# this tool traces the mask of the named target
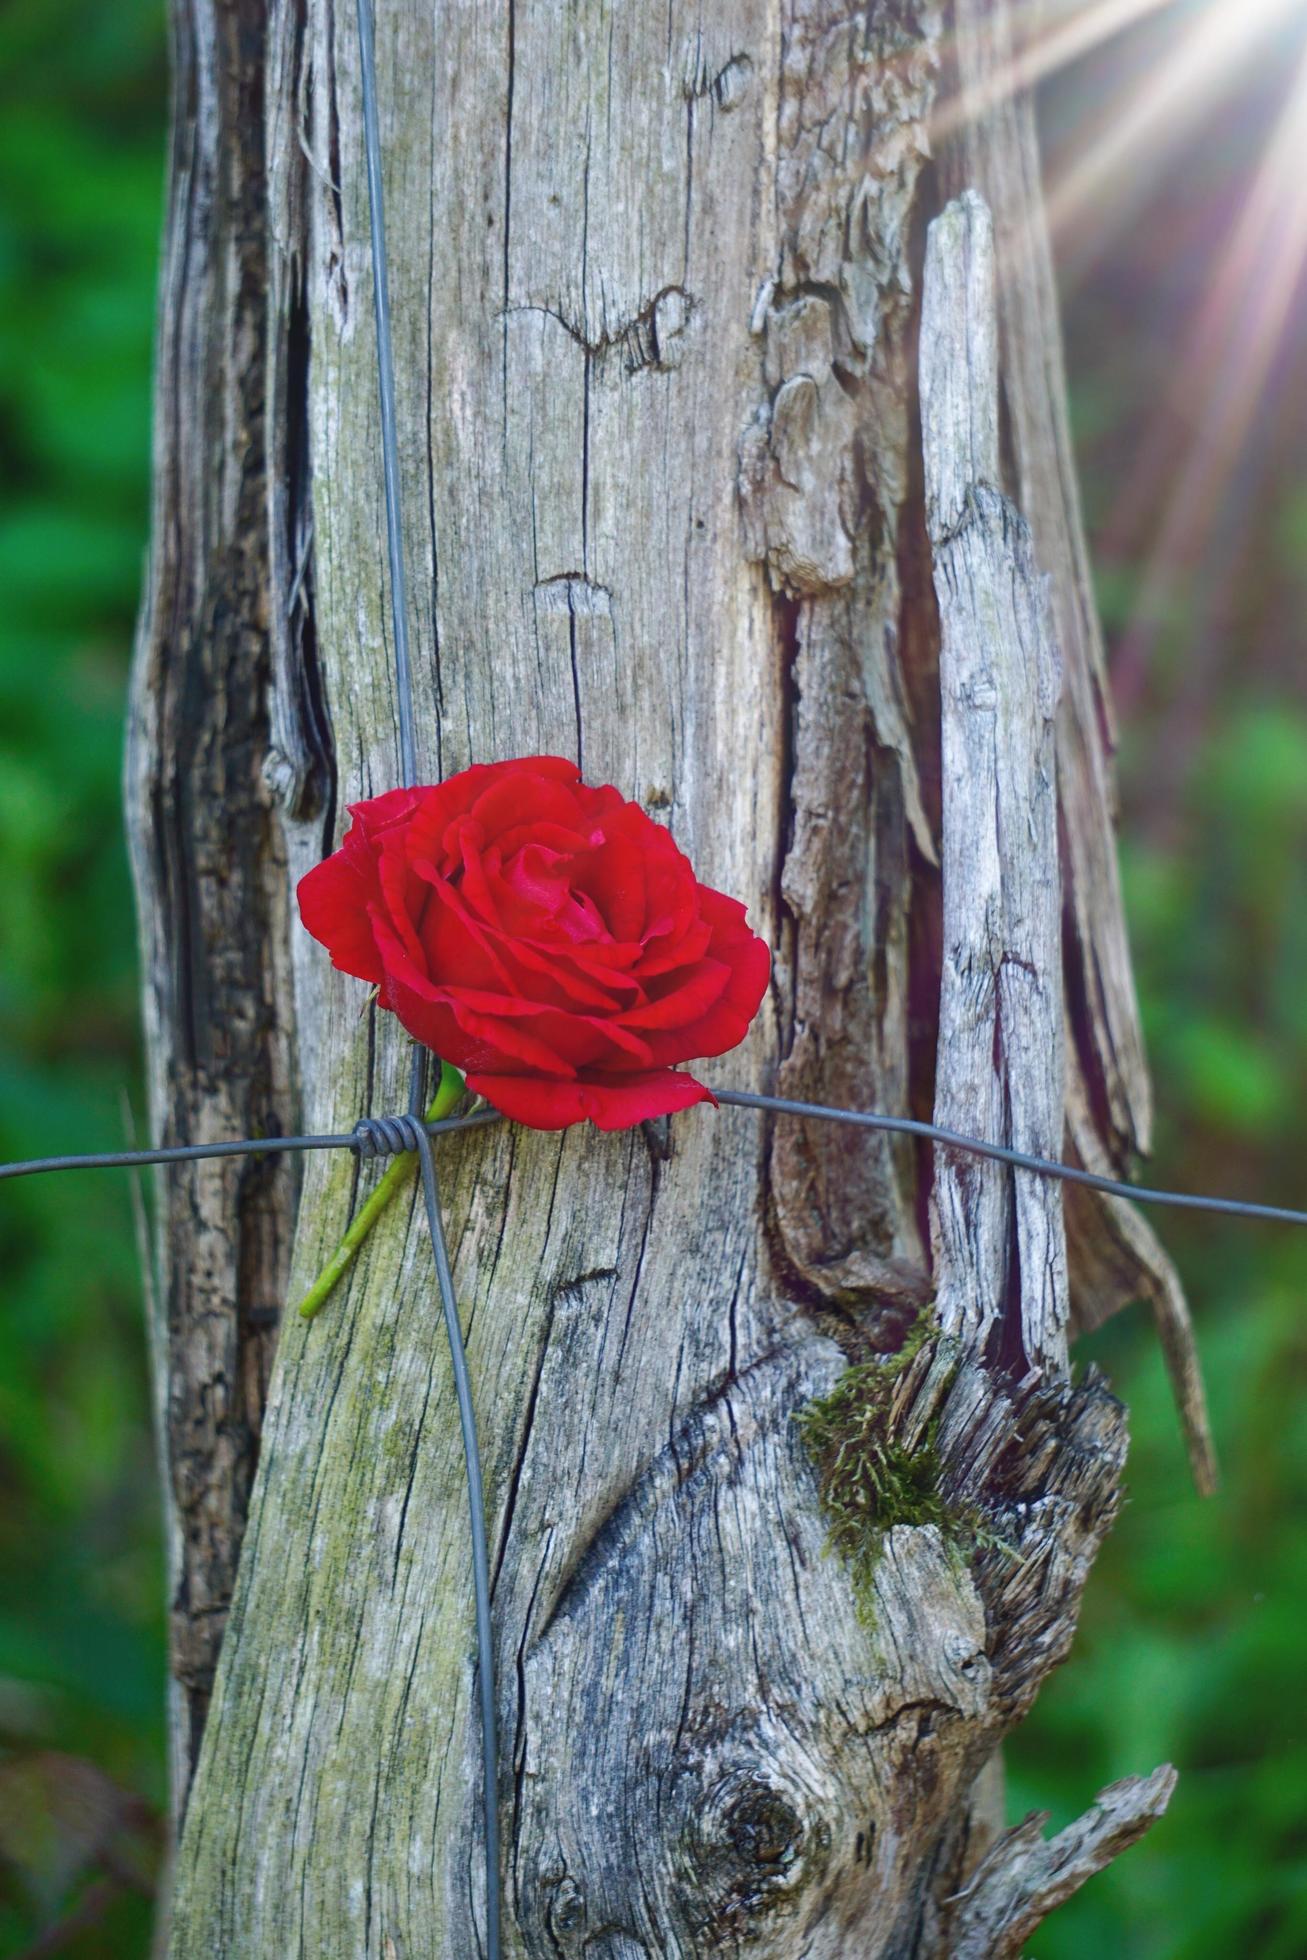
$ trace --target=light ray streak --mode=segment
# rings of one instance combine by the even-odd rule
[[[965,124],[981,118],[1005,100],[1037,85],[1040,81],[1145,18],[1175,4],[1173,0],[1093,0],[1056,25],[1035,34],[980,83],[942,100],[932,119],[932,137],[943,140]],[[1039,20],[1046,11],[1041,0],[1031,0],[1030,4],[1014,9],[1014,24],[1019,34],[1023,19]]]
[[[1114,100],[1097,134],[1074,164],[1050,190],[1047,202],[1050,228],[1055,236],[1074,225],[1103,194],[1110,183],[1133,169],[1138,181],[1141,156],[1146,153],[1153,161],[1173,147],[1214,96],[1228,85],[1231,69],[1247,58],[1276,25],[1301,5],[1301,0],[1215,0],[1176,46],[1168,63],[1145,74],[1124,101]],[[1119,219],[1125,198],[1117,197],[1115,214]]]
[[[1304,53],[1253,183],[1168,394],[1168,412],[1174,416],[1195,400],[1203,404],[1193,436],[1173,474],[1174,486],[1145,569],[1133,619],[1122,644],[1114,676],[1127,692],[1135,688],[1179,577],[1202,555],[1233,467],[1248,436],[1307,258],[1307,57]],[[1146,470],[1127,501],[1140,518],[1156,499],[1159,465],[1147,465],[1150,452],[1163,450],[1159,439],[1142,445]]]

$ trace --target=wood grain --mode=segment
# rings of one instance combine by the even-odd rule
[[[1063,1128],[1061,901],[1053,722],[1061,681],[1044,582],[1025,520],[1000,492],[996,278],[992,218],[980,195],[969,191],[933,222],[928,239],[921,333],[921,407],[927,516],[940,618],[943,946],[934,1119],[938,1125],[1045,1157],[1059,1154]],[[932,1205],[935,1274],[940,1325],[978,1354],[992,1344],[996,1358],[1066,1371],[1068,1294],[1061,1188],[1056,1182],[946,1150],[937,1153]]]
[[[1057,1155],[1063,1085],[1051,636],[1033,547],[995,440],[995,388],[1016,385],[975,197],[951,206],[936,232],[928,131],[951,22],[934,7],[884,0],[852,17],[821,0],[649,9],[589,0],[571,9],[383,6],[378,41],[419,744],[425,776],[532,750],[570,755],[666,820],[704,879],[742,897],[777,952],[773,996],[720,1082],[920,1111]],[[621,1136],[482,1131],[440,1145],[442,1181],[486,1464],[494,1586],[509,1954],[940,1957],[961,1937],[960,1899],[994,1839],[995,1749],[1069,1645],[1085,1577],[1117,1506],[1125,1416],[1101,1383],[1066,1381],[1067,1280],[1057,1188],[920,1157],[911,1146],[721,1108]],[[346,805],[398,780],[354,15],[336,0],[276,0],[256,29],[237,9],[202,14],[207,74],[240,91],[240,113],[212,122],[212,88],[179,97],[175,248],[163,317],[210,322],[214,346],[163,369],[188,414],[162,413],[158,561],[239,456],[247,583],[201,526],[190,555],[235,613],[201,614],[193,642],[149,614],[138,677],[138,831],[158,1120],[189,1072],[165,978],[178,915],[152,861],[198,785],[209,830],[179,833],[183,868],[227,825],[225,877],[194,884],[193,934],[211,959],[236,946],[262,1011],[246,1018],[307,1128],[405,1105],[407,1042],[289,921],[292,880],[339,837]],[[171,1445],[195,1430],[220,1560],[184,1546],[181,1571],[212,1575],[209,1664],[231,1606],[176,1870],[174,1954],[477,1954],[485,1914],[463,1469],[429,1251],[416,1208],[394,1208],[326,1314],[282,1331],[245,1522],[251,1450],[229,1467],[227,1406],[213,1400],[244,1312],[238,1283],[169,1212]],[[937,1288],[941,1328],[896,1386],[892,1435],[938,1451],[942,1490],[971,1539],[889,1520],[870,1622],[834,1558],[792,1416],[855,1359],[890,1345]],[[325,1155],[304,1166],[289,1291],[305,1286],[377,1171]],[[249,197],[198,231],[187,168],[197,129]],[[174,690],[214,755],[232,738],[245,774],[178,780]],[[1009,1859],[985,1897],[1022,1925],[1058,1887]],[[210,1228],[224,1248],[242,1215],[236,1190],[214,1184]],[[242,313],[223,297],[237,237],[252,269]],[[1115,888],[1099,880],[1079,903],[1111,912]]]
[[[201,0],[173,15],[174,118],[158,331],[152,542],[132,682],[125,778],[127,826],[139,906],[151,1131],[157,1142],[203,1141],[299,1128],[289,961],[289,896],[283,835],[268,788],[270,619],[275,607],[266,506],[270,445],[284,446],[266,412],[265,363],[291,364],[283,317],[270,307],[263,134],[264,8],[250,0]],[[152,1333],[169,1549],[172,1791],[175,1811],[184,1808],[222,1641],[257,1458],[267,1386],[287,1277],[300,1174],[293,1157],[190,1164],[159,1175],[159,1320]]]

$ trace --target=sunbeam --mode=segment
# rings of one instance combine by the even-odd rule
[[[1049,188],[1048,217],[1054,236],[1071,228],[1091,208],[1102,210],[1110,186],[1114,218],[1118,224],[1131,200],[1124,197],[1128,177],[1143,182],[1145,165],[1154,167],[1229,83],[1232,69],[1251,55],[1277,25],[1302,7],[1302,0],[1210,0],[1205,10],[1178,40],[1169,61],[1143,74],[1127,98],[1113,101],[1077,161]]]
[[[1116,670],[1117,686],[1132,694],[1178,583],[1203,557],[1238,458],[1247,441],[1307,258],[1307,57],[1304,53],[1254,180],[1219,263],[1206,302],[1192,330],[1165,401],[1140,447],[1141,472],[1127,490],[1122,529],[1141,525],[1161,494],[1163,469],[1174,479],[1144,572],[1133,619],[1120,647]],[[1168,469],[1160,426],[1195,401],[1202,404],[1192,436],[1178,466]]]
[[[1126,29],[1173,4],[1175,0],[1090,0],[1090,5],[1075,4],[1072,11],[1053,25],[1045,25],[1046,7],[1041,0],[1031,0],[1012,9],[1013,30],[1018,44],[1011,57],[979,86],[945,98],[939,106],[931,125],[937,141],[967,122],[984,115],[1003,100],[1038,83]]]

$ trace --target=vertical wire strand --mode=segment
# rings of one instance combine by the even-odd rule
[[[451,1356],[464,1451],[470,1520],[477,1636],[484,1782],[487,1947],[490,1960],[499,1960],[500,1945],[499,1826],[497,1803],[497,1737],[489,1571],[483,1484],[474,1411],[440,1203],[433,1145],[424,1128],[416,1127],[425,1205]]]
[[[412,788],[418,777],[408,633],[407,587],[403,558],[394,375],[375,63],[375,32],[371,0],[357,0],[361,66],[363,115],[368,189],[377,358],[396,685],[403,787]]]
[[[467,1364],[445,1237],[432,1143],[421,1123],[425,1074],[425,1052],[415,1048],[408,1104],[420,1157],[427,1220],[452,1363],[461,1428],[470,1517],[484,1781],[487,1960],[500,1960],[499,1838],[496,1697],[483,1482]],[[371,0],[357,0],[380,408],[394,658],[403,785],[411,789],[418,780],[401,517],[396,408],[375,63],[375,29]]]

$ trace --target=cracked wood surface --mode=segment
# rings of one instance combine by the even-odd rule
[[[1114,717],[1090,572],[1067,412],[1065,371],[1051,252],[1040,192],[1040,162],[1033,104],[1027,91],[1010,87],[1017,34],[1012,9],[982,0],[952,0],[953,28],[945,53],[938,144],[940,178],[950,193],[972,186],[984,196],[995,217],[999,279],[1000,376],[1008,447],[1004,484],[1030,523],[1038,564],[1049,576],[1054,631],[1062,662],[1063,690],[1056,731],[1059,798],[1064,846],[1067,1149],[1078,1162],[1110,1175],[1128,1176],[1151,1137],[1152,1099],[1128,948],[1115,846]],[[1072,1329],[1086,1332],[1137,1299],[1152,1305],[1198,1491],[1214,1490],[1218,1472],[1194,1334],[1179,1278],[1146,1217],[1122,1201],[1088,1194],[1072,1206]]]
[[[934,1122],[1044,1158],[1061,1153],[1064,1101],[1061,917],[1053,722],[1061,681],[1043,577],[1036,571],[1029,527],[999,489],[999,418],[995,259],[991,213],[978,194],[968,191],[933,223],[928,242],[921,330],[920,392],[927,517],[940,619],[943,942]],[[932,1199],[934,1266],[941,1328],[1014,1367],[1025,1363],[1066,1371],[1068,1285],[1060,1184],[943,1149],[937,1153]]]
[[[535,748],[570,754],[665,817],[705,878],[739,894],[778,952],[774,998],[719,1080],[897,1108],[931,1107],[950,875],[932,578],[962,585],[967,539],[930,541],[914,398],[930,119],[947,19],[931,6],[728,3],[706,24],[696,10],[423,8],[398,0],[381,10],[378,41],[419,742],[428,775]],[[1059,1380],[1066,1307],[1055,1207],[1001,1182],[1017,1239],[923,1231],[929,1164],[909,1146],[719,1110],[621,1137],[484,1132],[441,1145],[440,1163],[487,1468],[503,1752],[507,1950],[516,1955],[946,1956],[958,1900],[992,1840],[995,1747],[1070,1642],[1080,1590],[1117,1499],[1124,1417],[1100,1384]],[[483,1910],[469,1575],[460,1453],[429,1253],[415,1207],[396,1206],[321,1319],[283,1330],[227,1636],[177,1866],[175,1954],[476,1954]],[[265,420],[244,458],[266,494],[252,780],[281,809],[281,913],[232,919],[202,890],[205,931],[280,960],[288,883],[340,834],[343,806],[398,779],[353,9],[328,0],[275,0],[263,40],[241,40],[224,74],[266,73],[263,335],[240,343]],[[833,1558],[791,1416],[854,1356],[890,1344],[936,1282],[958,1310],[901,1383],[893,1420],[909,1442],[936,1433],[948,1495],[992,1528],[969,1563],[928,1529],[890,1530],[869,1628]],[[404,1039],[293,930],[294,1057],[306,1127],[347,1127],[362,1109],[404,1106]],[[1033,1137],[1061,1107],[1047,918],[1028,946],[1019,905],[1006,930],[1039,981],[1004,995],[1004,1122]],[[290,1296],[316,1271],[376,1170],[321,1156],[304,1167]],[[1001,891],[1047,890],[1049,827],[1041,815],[1024,869],[1009,850]],[[964,349],[968,324],[947,254],[935,272],[937,330]],[[1028,607],[992,655],[1041,659],[1039,622]],[[1011,1377],[981,1364],[987,1331],[1020,1328],[1001,1358],[1046,1365]],[[1046,752],[1033,717],[1011,783],[1037,783]],[[203,1407],[180,1327],[175,1392]],[[175,1051],[155,1023],[157,1080],[175,1079]],[[158,637],[156,690],[173,685],[173,643]],[[991,1085],[958,1119],[970,1128],[994,1115]],[[227,1585],[245,1516],[224,1520]],[[231,1339],[231,1295],[206,1323]],[[993,511],[1014,552],[1020,520]],[[165,452],[195,434],[166,424]]]
[[[764,563],[773,595],[773,634],[782,652],[783,765],[777,954],[781,1094],[860,1107],[903,1108],[909,1097],[909,924],[913,859],[935,859],[921,781],[930,739],[914,741],[902,619],[915,594],[914,525],[920,521],[911,430],[915,254],[942,23],[930,6],[878,6],[859,16],[799,0],[785,10],[779,58],[775,163],[776,253],[751,321],[762,358],[764,392],[741,441],[741,498],[747,551]],[[914,1203],[915,1163],[911,1147],[873,1132],[840,1139],[823,1123],[790,1121],[775,1127],[768,1178],[778,1248],[796,1284],[845,1323],[857,1308],[864,1328],[902,1327],[930,1290]]]
[[[265,410],[265,363],[281,357],[277,319],[269,316],[263,134],[264,9],[259,0],[202,0],[173,14],[173,135],[158,330],[152,542],[132,682],[125,780],[128,836],[139,905],[151,1134],[165,1144],[297,1129],[285,844],[264,776],[269,747],[271,566],[265,504],[270,446],[280,440]],[[287,1278],[299,1176],[294,1159],[195,1163],[158,1180],[159,1319],[151,1331],[168,1531],[171,1781],[175,1809],[184,1806],[223,1635],[257,1457],[263,1410]]]
[[[1030,94],[1009,87],[1016,33],[1010,9],[982,0],[954,0],[954,30],[946,51],[945,112],[938,163],[947,190],[979,189],[996,216],[1002,397],[1007,411],[1009,490],[1031,523],[1039,565],[1050,577],[1050,601],[1064,678],[1056,735],[1066,903],[1066,1110],[1069,1152],[1089,1168],[1127,1177],[1152,1134],[1152,1090],[1144,1058],[1115,849],[1115,722],[1091,582],[1068,419],[1058,304],[1039,185],[1039,144]],[[1137,1206],[1095,1196],[1073,1203],[1078,1226],[1072,1235],[1072,1328],[1086,1332],[1138,1298],[1152,1304],[1199,1493],[1215,1490],[1219,1477],[1193,1329],[1176,1269]]]
[[[1000,283],[999,326],[1011,447],[1012,495],[1031,527],[1041,568],[1048,574],[1055,634],[1064,662],[1065,692],[1058,728],[1060,795],[1064,819],[1074,1053],[1114,1163],[1149,1148],[1152,1101],[1125,930],[1113,829],[1115,798],[1112,768],[1115,729],[1099,623],[1093,597],[1070,434],[1060,328],[1050,245],[1039,191],[1039,152],[1030,95],[1009,86],[1017,35],[1011,9],[985,0],[955,0],[955,32],[949,47],[952,126],[940,160],[949,191],[975,187],[994,212]]]

